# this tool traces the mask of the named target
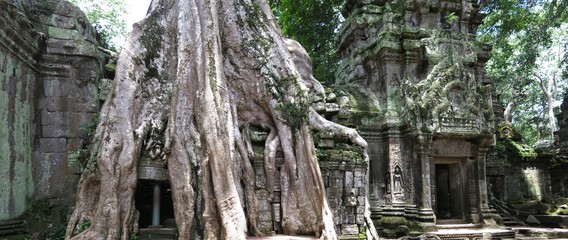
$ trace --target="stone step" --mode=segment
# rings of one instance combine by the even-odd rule
[[[503,222],[502,222],[504,226],[522,226],[522,225],[519,221],[513,220],[503,220]]]
[[[247,239],[254,240],[305,240],[318,239],[320,238],[315,238],[312,236],[296,236],[278,235],[272,235],[274,236],[255,237],[247,237]]]
[[[141,240],[172,240],[177,239],[177,229],[175,228],[140,228],[138,232],[138,239]]]
[[[18,239],[18,237],[23,237],[26,233],[27,235],[27,229],[26,222],[23,220],[12,220],[10,221],[6,221],[0,222],[0,238],[3,239]]]
[[[436,224],[436,227],[439,229],[472,229],[481,228],[481,224],[466,223],[464,224]]]

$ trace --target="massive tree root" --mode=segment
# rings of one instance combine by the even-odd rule
[[[285,42],[265,1],[229,0],[162,0],[153,2],[150,14],[135,27],[119,58],[114,88],[103,108],[92,152],[96,160],[89,163],[89,170],[83,174],[78,190],[76,207],[67,230],[66,239],[128,239],[137,229],[138,213],[134,206],[138,161],[144,150],[144,139],[162,130],[163,158],[167,163],[179,239],[244,239],[248,235],[261,235],[257,227],[258,204],[254,190],[255,173],[249,159],[250,151],[245,133],[247,126],[255,126],[270,131],[264,152],[266,176],[273,176],[276,152],[279,147],[285,156],[281,172],[283,231],[287,234],[314,234],[326,239],[336,239],[333,219],[326,197],[323,181],[314,151],[312,129],[323,130],[341,134],[365,148],[367,143],[354,130],[325,120],[310,107],[309,93],[323,94],[323,87],[311,75],[311,67],[305,51],[295,42]],[[274,188],[274,180],[269,177],[266,184],[270,190]]]

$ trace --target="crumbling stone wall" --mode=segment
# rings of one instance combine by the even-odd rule
[[[353,144],[347,139],[342,139],[325,132],[318,132],[314,139],[318,161],[323,179],[330,208],[333,214],[337,232],[344,238],[352,237],[356,240],[366,230],[365,210],[369,207],[367,203],[368,190],[368,164],[363,155],[363,149]],[[281,225],[283,216],[281,205],[281,193],[280,170],[284,160],[281,150],[277,151],[276,160],[273,166],[265,166],[264,149],[269,132],[260,128],[250,127],[248,136],[252,144],[253,155],[251,159],[256,174],[255,179],[255,192],[257,196],[260,212],[258,222],[259,230],[266,234],[277,233],[282,233]],[[362,104],[361,100],[344,88],[340,90],[329,88],[325,99],[320,97],[313,103],[314,109],[323,116],[330,120],[351,126],[361,119],[361,112],[358,103]],[[273,172],[273,176],[267,176],[266,173]],[[265,171],[267,167],[273,170]]]
[[[67,158],[68,153],[80,149],[84,138],[88,130],[87,125],[95,119],[100,107],[97,84],[102,77],[102,65],[104,57],[97,47],[96,33],[82,12],[78,8],[66,1],[54,0],[38,1],[35,10],[36,20],[41,23],[37,29],[45,35],[45,45],[38,68],[41,75],[41,83],[38,89],[36,110],[38,115],[37,122],[38,133],[36,137],[38,147],[33,150],[35,164],[34,179],[36,186],[43,186],[35,191],[35,197],[42,198],[59,199],[71,204],[75,199],[71,197],[74,193],[79,176],[69,168]]]
[[[35,96],[38,78],[38,71],[36,67],[36,59],[39,52],[39,34],[33,30],[30,20],[22,14],[21,10],[5,1],[0,1],[0,51],[0,221],[16,217],[24,212],[28,206],[26,200],[32,196],[34,189],[32,175],[32,157],[31,153],[33,148],[35,108]]]
[[[445,208],[460,209],[452,212],[452,217],[491,224],[493,215],[487,204],[485,169],[486,157],[493,144],[494,115],[491,102],[491,82],[485,76],[484,66],[489,57],[489,49],[475,40],[475,33],[484,15],[479,13],[480,6],[476,1],[376,1],[350,0],[345,3],[343,14],[346,19],[339,32],[338,49],[342,59],[335,83],[359,86],[367,94],[379,118],[369,118],[358,126],[364,138],[369,141],[370,169],[369,197],[373,219],[382,235],[392,237],[404,235],[411,231],[422,231],[435,228],[436,215]],[[438,185],[445,187],[449,181],[462,191],[449,192],[457,203],[441,204],[436,195]],[[437,180],[437,175],[451,166],[451,180]],[[445,143],[442,149],[435,147],[441,142]],[[457,153],[451,149],[461,149]]]
[[[34,199],[64,200],[50,203],[72,203],[78,177],[68,167],[68,152],[79,150],[86,133],[85,126],[95,118],[100,105],[97,84],[102,75],[102,67],[105,57],[97,47],[96,33],[80,10],[66,1],[56,0],[14,0],[0,2],[0,71],[0,137],[1,141],[0,168],[0,220],[12,219],[22,214]]]
[[[557,116],[558,126],[559,130],[555,134],[555,141],[558,148],[558,155],[564,159],[568,159],[568,93],[566,93],[563,102],[560,107],[560,112]]]

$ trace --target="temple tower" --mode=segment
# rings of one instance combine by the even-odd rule
[[[368,120],[358,128],[369,143],[370,166],[369,189],[373,218],[385,235],[402,235],[416,227],[423,230],[433,228],[437,219],[461,219],[475,223],[494,224],[497,216],[492,213],[488,205],[485,172],[486,155],[494,144],[494,118],[491,99],[491,84],[485,75],[484,66],[489,57],[488,48],[475,41],[475,34],[483,16],[476,1],[462,0],[409,0],[403,1],[347,0],[343,13],[346,19],[341,29],[338,45],[343,61],[338,73],[337,84],[356,85],[369,95],[369,99],[374,99],[379,117]]]

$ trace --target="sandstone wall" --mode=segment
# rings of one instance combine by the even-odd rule
[[[568,158],[568,93],[566,93],[562,104],[561,105],[561,111],[557,116],[558,126],[559,130],[555,133],[556,137],[557,145],[559,149],[559,155],[564,156],[565,159]]]
[[[0,71],[0,221],[17,217],[25,211],[31,201],[38,199],[49,199],[53,203],[72,203],[78,177],[77,173],[68,168],[68,152],[78,150],[86,134],[85,126],[95,118],[100,105],[97,84],[102,75],[102,64],[105,58],[98,49],[94,31],[83,13],[67,1],[54,0],[15,0],[0,2]]]
[[[10,219],[23,213],[27,206],[27,199],[33,195],[32,162],[33,139],[35,135],[34,121],[35,115],[35,95],[37,87],[38,73],[35,58],[39,52],[38,42],[39,36],[33,29],[29,20],[14,6],[0,0],[0,52],[0,220]]]
[[[37,96],[37,132],[36,140],[37,146],[34,150],[34,184],[38,187],[35,192],[35,198],[47,198],[73,204],[74,198],[69,196],[74,194],[78,177],[77,173],[68,168],[67,153],[80,149],[84,137],[88,131],[87,126],[96,116],[100,107],[97,84],[102,75],[102,64],[104,60],[96,45],[95,31],[87,21],[85,15],[77,8],[66,1],[52,0],[40,1],[43,5],[37,7],[35,15],[40,23],[38,30],[45,34],[45,46],[41,62],[37,65],[42,77]]]

